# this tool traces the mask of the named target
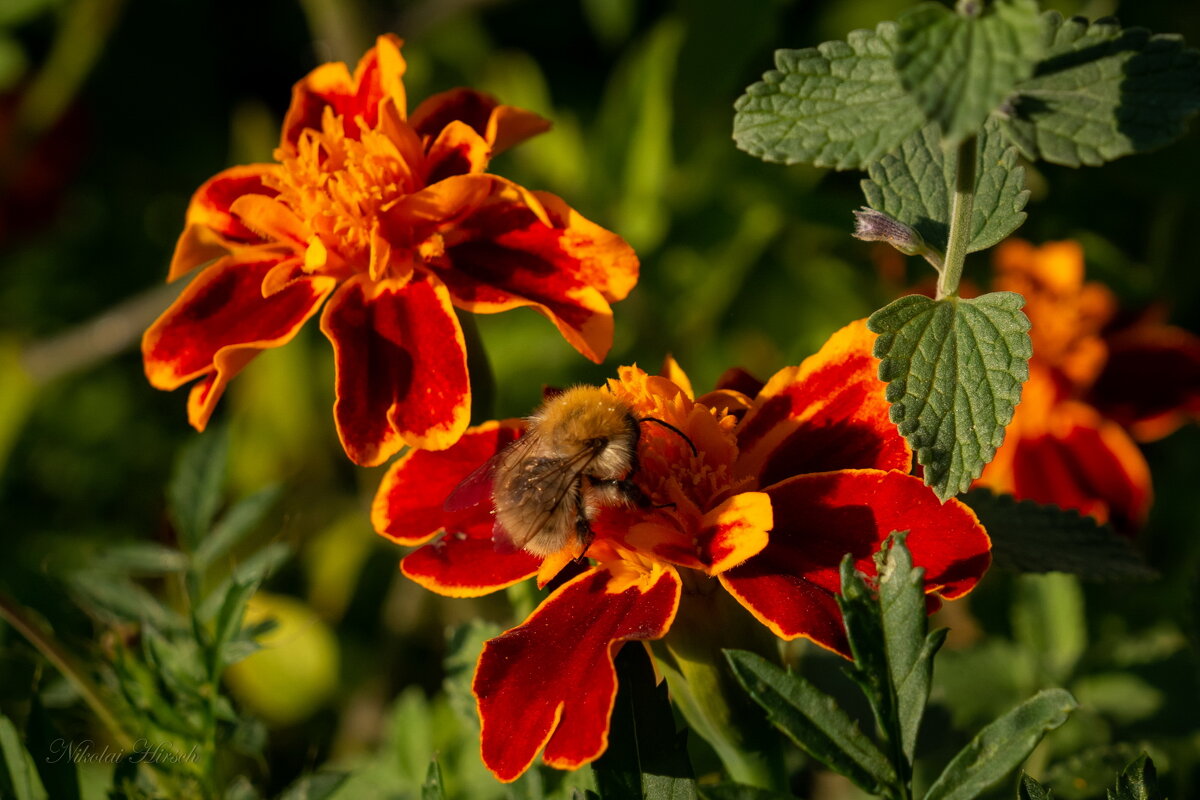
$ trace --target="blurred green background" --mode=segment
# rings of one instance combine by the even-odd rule
[[[69,578],[116,543],[175,543],[164,496],[164,481],[182,446],[197,436],[185,423],[185,392],[158,393],[143,378],[136,336],[171,297],[159,288],[191,191],[225,166],[270,159],[293,83],[322,60],[356,60],[380,32],[404,36],[409,104],[445,88],[470,85],[549,117],[554,129],[493,161],[492,171],[561,196],[588,217],[622,234],[641,254],[641,281],[631,297],[616,306],[617,339],[605,365],[588,364],[530,310],[476,319],[495,377],[495,416],[523,416],[538,403],[543,385],[604,381],[622,363],[654,369],[672,353],[702,392],[727,368],[741,365],[763,378],[813,352],[832,331],[884,304],[929,269],[850,238],[860,175],[764,164],[736,150],[730,138],[733,100],[768,68],[777,47],[804,47],[895,16],[907,1],[541,0],[341,3],[328,0],[0,0],[0,542],[0,588],[44,617],[67,648],[98,669],[109,656],[103,636],[121,627]],[[277,571],[251,613],[281,617],[293,655],[253,669],[248,661],[227,677],[234,696],[273,725],[262,760],[243,767],[258,785],[274,792],[320,764],[391,752],[370,780],[401,793],[421,778],[435,739],[463,765],[451,783],[465,798],[500,792],[478,765],[467,722],[444,721],[456,698],[441,691],[447,628],[479,617],[507,626],[530,596],[443,601],[399,578],[399,550],[371,533],[366,509],[383,470],[356,469],[342,454],[332,425],[332,358],[325,338],[311,324],[291,345],[260,357],[234,382],[214,420],[230,429],[229,496],[237,498],[278,482],[283,493],[257,532],[226,560],[225,570],[270,543],[285,542],[296,554]],[[1158,499],[1142,544],[1160,583],[1082,587],[1070,579],[992,575],[961,612],[952,650],[939,664],[933,756],[1039,685],[1067,685],[1085,708],[1034,757],[1042,768],[1122,760],[1113,744],[1150,745],[1176,799],[1200,778],[1200,639],[1197,626],[1200,516],[1193,489],[1200,462],[1200,433],[1192,427],[1147,448]],[[1174,323],[1200,330],[1200,273],[1191,236],[1200,217],[1200,141],[1196,132],[1167,150],[1094,169],[1031,168],[1029,220],[1017,234],[1038,242],[1076,236],[1087,248],[1089,276],[1109,283],[1131,308],[1160,304]],[[35,693],[67,732],[91,730],[88,715],[15,631],[0,626],[0,711],[24,719]],[[1049,4],[1067,13],[1104,16],[1200,42],[1200,5],[1165,0]],[[966,278],[986,284],[988,255],[970,260]],[[140,584],[171,602],[170,582],[153,578]],[[829,666],[820,654],[804,654],[815,671]],[[851,796],[835,782],[826,796]]]

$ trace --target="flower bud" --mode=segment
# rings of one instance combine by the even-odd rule
[[[920,234],[914,229],[898,221],[886,214],[866,207],[854,212],[856,220],[855,238],[865,241],[880,241],[888,243],[901,252],[907,255],[925,255],[929,249]]]

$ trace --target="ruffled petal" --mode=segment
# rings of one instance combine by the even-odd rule
[[[169,269],[168,281],[172,281],[204,263],[239,248],[262,244],[266,241],[256,232],[245,224],[232,210],[233,203],[241,197],[249,195],[275,196],[276,192],[263,184],[263,178],[279,167],[273,164],[254,164],[230,168],[218,173],[199,187],[193,195],[186,213],[185,228],[176,245]]]
[[[410,450],[393,463],[383,478],[372,505],[372,521],[377,533],[405,546],[422,544],[442,530],[490,540],[494,521],[486,476],[480,476],[484,481],[483,490],[473,504],[456,511],[446,511],[445,502],[462,484],[497,453],[520,436],[524,423],[517,420],[490,422],[468,429],[454,445],[442,451]]]
[[[521,142],[550,128],[550,122],[532,112],[499,103],[489,95],[472,89],[458,88],[431,96],[418,105],[411,117],[411,123],[420,136],[433,140],[452,122],[459,121],[471,127],[489,146],[493,154],[497,154]]]
[[[1127,533],[1136,532],[1145,522],[1152,499],[1150,470],[1139,448],[1120,426],[1102,418],[1096,410],[1081,403],[1062,403],[1055,408],[1052,428],[1040,435],[1024,437],[1015,442],[1012,454],[1012,491],[1016,497],[1078,510]]]
[[[884,383],[877,379],[879,361],[871,354],[875,336],[866,329],[865,321],[857,321],[836,332],[817,353],[796,367],[783,369],[767,382],[739,427],[738,436],[741,453],[737,467],[738,475],[757,477],[764,486],[794,475],[852,468],[896,469],[907,473],[911,468],[911,450],[890,419]]]
[[[613,657],[623,642],[652,640],[664,637],[677,611],[681,588],[679,576],[670,568],[658,566],[637,576],[614,573],[603,567],[591,569],[560,587],[521,625],[488,642],[481,653],[473,685],[482,726],[482,754],[484,763],[500,781],[512,782],[527,769],[544,746],[544,762],[557,768],[574,769],[597,758],[607,747],[608,728],[617,686]]]
[[[844,470],[795,477],[767,489],[776,519],[767,547],[757,556],[720,576],[725,587],[757,618],[783,639],[804,637],[837,652],[848,654],[834,596],[840,587],[839,565],[845,553],[853,553],[858,571],[874,575],[873,555],[892,532],[908,531],[907,543],[916,565],[925,569],[925,590],[951,600],[971,590],[990,564],[990,541],[971,509],[954,499],[943,505],[919,479],[899,473],[874,470]]]
[[[486,169],[492,153],[491,149],[485,140],[471,127],[460,121],[451,121],[442,131],[429,147],[426,159],[426,182],[432,184],[451,176],[482,172]]]
[[[444,287],[435,278],[416,272],[408,283],[389,281],[372,283],[360,275],[343,284],[327,306],[321,318],[321,329],[333,344],[336,370],[335,422],[344,448],[350,459],[363,466],[376,466],[397,452],[404,443],[423,449],[444,449],[457,441],[469,424],[470,394],[463,335]]]
[[[628,524],[626,534],[618,537],[625,546],[640,553],[648,554],[682,567],[701,570],[710,575],[717,575],[754,557],[767,546],[769,532],[774,524],[770,497],[764,492],[744,492],[734,495],[702,516],[696,534],[688,535],[676,525],[669,524],[670,516],[664,515]],[[614,525],[605,519],[597,524],[598,532]],[[636,511],[614,516],[631,522]]]
[[[1132,326],[1107,339],[1108,359],[1088,398],[1102,413],[1128,429],[1138,441],[1152,441],[1166,436],[1185,423],[1200,416],[1200,337],[1178,327],[1160,324],[1145,323]]]
[[[447,532],[438,539],[419,548],[401,560],[401,570],[405,576],[429,590],[442,595],[454,597],[477,597],[508,587],[537,574],[543,559],[524,550],[498,551],[490,537],[482,538],[462,532]]]
[[[172,390],[195,378],[209,374],[209,378],[193,390],[189,399],[189,419],[201,431],[229,380],[259,352],[288,342],[336,285],[332,279],[320,277],[299,279],[280,291],[264,299],[261,287],[266,274],[278,263],[277,259],[245,256],[228,256],[203,271],[143,335],[142,346],[146,375],[153,387]]]
[[[585,356],[599,363],[612,345],[613,323],[609,302],[624,297],[636,282],[638,264],[635,253],[621,238],[586,220],[553,197],[537,194],[551,225],[542,222],[535,208],[516,190],[508,189],[458,223],[446,244],[445,265],[431,261],[431,266],[447,284],[457,306],[476,313],[493,313],[530,305],[552,321],[567,341]]]
[[[336,115],[341,116],[348,136],[357,137],[361,131],[356,118],[361,117],[368,129],[377,125],[379,104],[385,98],[391,98],[402,117],[407,106],[403,81],[406,65],[400,51],[402,40],[390,33],[377,38],[376,45],[362,57],[352,78],[345,63],[337,62],[322,64],[293,86],[292,100],[282,126],[281,148],[292,153],[302,132],[305,128],[321,130],[325,107],[331,107]]]

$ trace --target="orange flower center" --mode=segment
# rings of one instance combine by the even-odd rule
[[[282,168],[263,181],[279,193],[278,199],[301,219],[329,254],[359,270],[365,271],[379,239],[379,215],[393,203],[416,188],[413,170],[402,155],[395,141],[379,128],[367,130],[362,120],[358,120],[359,138],[347,135],[344,119],[326,107],[321,130],[307,129],[300,135],[294,154],[277,148],[275,156]]]
[[[721,502],[736,486],[732,468],[738,452],[733,430],[737,419],[731,415],[718,413],[694,401],[667,378],[647,375],[636,368],[621,368],[619,379],[609,383],[609,390],[629,404],[640,420],[657,419],[678,429],[679,433],[650,421],[641,422],[640,466],[634,479],[656,506],[672,505],[677,516],[684,517],[703,513]]]

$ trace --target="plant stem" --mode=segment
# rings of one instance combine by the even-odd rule
[[[955,186],[948,239],[943,266],[937,286],[937,300],[956,294],[962,274],[965,259],[972,234],[972,223],[977,161],[977,137],[971,136],[959,145],[957,153]]]
[[[135,750],[135,742],[118,721],[116,716],[103,699],[97,686],[55,639],[53,635],[29,611],[5,594],[0,593],[0,616],[32,645],[77,689],[84,700],[109,731],[122,751],[131,752]]]

